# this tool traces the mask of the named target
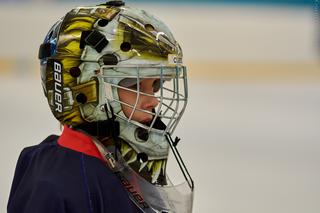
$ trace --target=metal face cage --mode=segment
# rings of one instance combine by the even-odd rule
[[[144,65],[109,66],[101,66],[101,72],[105,83],[106,93],[106,103],[119,109],[123,106],[131,108],[131,114],[126,116],[122,113],[116,112],[115,115],[121,119],[136,125],[147,130],[148,132],[153,131],[164,134],[172,134],[177,126],[184,112],[187,102],[188,97],[187,82],[187,70],[185,66],[164,66]],[[139,107],[139,101],[143,96],[147,97],[156,98],[158,102],[157,106],[151,111]],[[118,89],[129,91],[135,94],[136,98],[134,104],[127,103],[125,100],[120,100],[118,93]],[[133,117],[136,112],[141,112],[152,115],[152,121],[148,124],[136,122]],[[140,82],[144,81],[146,79],[154,79],[155,84],[153,93],[147,93],[141,90]],[[157,119],[160,119],[165,124],[165,128],[160,129],[155,126]]]

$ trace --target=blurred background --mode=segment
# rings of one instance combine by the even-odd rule
[[[171,29],[184,50],[184,61],[188,65],[190,98],[188,108],[175,133],[183,139],[179,145],[181,152],[195,182],[195,193],[194,212],[245,213],[320,213],[320,37],[319,0],[270,0],[256,1],[226,0],[222,1],[206,0],[159,0],[131,1],[127,0],[128,5],[144,8],[162,19]],[[39,45],[54,22],[75,6],[104,3],[100,1],[26,0],[0,0],[0,24],[1,28],[0,51],[0,129],[2,146],[0,150],[0,211],[5,212],[16,161],[23,147],[37,144],[50,134],[60,134],[59,124],[53,118],[42,92],[37,54]]]

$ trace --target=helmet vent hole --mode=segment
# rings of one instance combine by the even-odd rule
[[[116,55],[112,54],[107,54],[103,56],[102,57],[104,66],[105,65],[117,65],[118,63],[118,59]]]
[[[120,49],[124,52],[129,52],[127,51],[131,50],[131,44],[128,42],[123,42],[120,47]]]
[[[76,95],[76,100],[78,103],[85,104],[87,102],[87,98],[85,94],[81,93],[80,93]]]
[[[136,139],[138,139],[142,141],[143,142],[147,141],[149,137],[149,135],[147,130],[140,127],[138,127],[135,132]]]
[[[108,25],[109,21],[105,19],[102,19],[98,21],[98,25],[101,27],[106,27],[104,26]]]
[[[81,72],[80,68],[76,67],[72,67],[69,72],[70,72],[70,75],[75,78],[80,76]]]
[[[144,26],[147,31],[155,31],[155,29],[151,24],[147,24]]]

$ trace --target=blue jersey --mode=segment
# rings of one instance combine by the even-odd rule
[[[75,144],[79,147],[79,141],[87,146],[80,146],[80,149],[74,149],[63,146],[58,142],[59,136],[52,135],[38,145],[26,148],[22,151],[18,160],[12,185],[7,209],[9,213],[107,213],[127,213],[140,212],[129,198],[126,191],[117,177],[104,163],[102,160],[94,155],[99,155],[87,149],[96,149],[96,147],[89,145],[80,138],[72,137],[67,137],[67,144]],[[86,147],[82,150],[81,151],[81,147]]]

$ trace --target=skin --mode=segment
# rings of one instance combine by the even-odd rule
[[[137,108],[145,110],[151,112],[159,103],[158,99],[154,97],[144,95],[140,95],[139,100],[137,104]],[[120,88],[118,88],[118,93],[120,101],[121,101],[130,105],[134,106],[136,101],[137,95],[137,93]],[[158,79],[152,78],[150,79],[145,79],[140,81],[140,90],[141,92],[149,94],[154,95],[156,88],[153,87]],[[153,116],[147,113],[139,111],[136,110],[132,116],[132,120],[138,121],[138,122],[146,124],[152,121],[153,117]],[[122,109],[125,115],[129,118],[131,114],[133,109],[125,105],[121,104]],[[137,85],[136,85],[129,87],[129,88],[133,90],[137,90]]]

